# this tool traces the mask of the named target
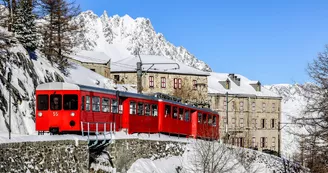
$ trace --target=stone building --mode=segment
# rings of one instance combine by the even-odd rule
[[[279,129],[279,124],[281,120],[281,97],[270,91],[262,86],[261,85],[260,81],[252,81],[243,76],[234,74],[215,73],[211,73],[211,75],[208,79],[208,93],[211,109],[219,112],[220,116],[220,137],[222,141],[237,146],[251,148],[257,148],[261,150],[267,149],[276,151],[280,154],[280,145],[281,133]]]
[[[208,84],[207,78],[210,74],[208,72],[204,72],[188,66],[182,63],[178,63],[174,61],[162,56],[146,55],[141,55],[141,60],[143,64],[142,69],[143,73],[142,78],[142,89],[143,93],[148,94],[161,93],[170,95],[181,98],[182,102],[195,103],[201,106],[206,106],[207,96],[208,91],[207,82]],[[111,62],[111,71],[110,78],[114,79],[117,83],[122,84],[137,84],[137,77],[136,64],[140,61],[138,57],[133,56],[129,56],[129,57],[119,60]]]
[[[91,51],[86,51],[84,50],[77,53],[72,54],[69,56],[70,60],[83,66],[105,77],[110,78],[110,68],[111,58],[108,56],[103,52]]]

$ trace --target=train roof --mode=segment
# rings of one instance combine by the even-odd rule
[[[98,92],[109,94],[117,95],[123,97],[130,97],[142,99],[146,99],[156,101],[163,101],[169,103],[175,104],[181,106],[187,107],[193,109],[202,110],[200,111],[210,112],[214,114],[218,114],[218,113],[208,108],[201,108],[193,106],[194,105],[184,104],[179,102],[168,100],[158,98],[154,96],[152,96],[141,94],[134,93],[109,89],[102,88],[84,85],[62,82],[50,82],[52,83],[47,83],[41,84],[37,86],[36,90],[82,90]]]

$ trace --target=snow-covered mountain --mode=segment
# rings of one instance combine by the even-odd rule
[[[82,32],[80,32],[73,37],[78,44],[76,48],[84,50],[98,50],[106,52],[106,45],[110,45],[115,47],[120,50],[133,54],[139,46],[140,50],[140,54],[151,55],[161,55],[174,60],[204,71],[212,71],[210,67],[204,62],[198,59],[183,47],[176,47],[164,38],[163,34],[155,32],[150,20],[142,17],[134,19],[127,15],[121,17],[117,15],[109,17],[105,11],[100,17],[89,10],[82,13],[73,19],[73,22],[82,26]]]
[[[299,144],[298,137],[292,133],[296,132],[300,132],[301,128],[294,124],[285,124],[288,123],[292,123],[292,117],[301,117],[307,102],[306,98],[304,96],[305,92],[302,85],[297,84],[292,85],[290,84],[275,84],[277,85],[264,86],[268,89],[282,96],[281,111],[282,109],[281,119],[282,125],[281,123],[282,131],[282,150],[283,154],[287,157],[293,157],[293,154],[299,152]]]

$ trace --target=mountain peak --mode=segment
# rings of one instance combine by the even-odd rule
[[[79,44],[76,48],[84,50],[93,50],[97,47],[102,47],[104,52],[106,52],[107,43],[121,50],[128,51],[132,54],[138,46],[141,54],[164,56],[168,58],[195,68],[204,71],[211,71],[211,68],[205,63],[199,60],[184,48],[175,46],[165,39],[164,35],[160,33],[157,33],[151,23],[150,19],[141,17],[134,19],[127,14],[121,17],[116,15],[109,17],[106,11],[99,17],[90,10],[88,10],[80,14],[75,21],[85,27],[83,33],[79,33],[78,35],[73,36],[75,40],[77,40]]]

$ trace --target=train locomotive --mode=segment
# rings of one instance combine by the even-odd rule
[[[160,133],[185,136],[195,138],[211,139],[215,140],[219,138],[219,117],[218,113],[206,108],[200,108],[193,106],[170,100],[162,99],[152,96],[95,87],[83,85],[62,82],[42,83],[36,89],[36,131],[40,132],[61,133],[74,133],[84,131],[118,131],[125,130],[128,134],[139,133]]]

